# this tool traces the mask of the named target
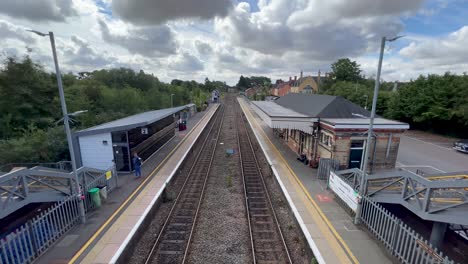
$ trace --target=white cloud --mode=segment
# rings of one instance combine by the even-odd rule
[[[32,21],[65,21],[67,17],[69,17],[77,15],[77,11],[76,11],[72,0],[2,0],[0,4],[0,13],[2,13],[14,17],[23,18]]]
[[[464,26],[458,30],[449,34],[449,35],[443,37],[427,39],[420,41],[414,41],[399,51],[400,55],[420,63],[424,63],[426,66],[433,65],[456,64],[460,64],[462,63],[466,65],[468,62],[468,54],[466,50],[468,46],[468,26]]]
[[[30,33],[26,31],[26,28],[16,26],[7,21],[0,20],[0,37],[1,35],[3,40],[10,39],[17,39],[22,41],[26,43],[31,43],[35,42],[35,40],[31,35]]]
[[[213,49],[210,44],[207,43],[199,40],[195,40],[194,43],[196,49],[199,54],[202,55],[206,56],[211,55],[211,54],[213,51]]]
[[[100,53],[90,46],[90,44],[85,40],[75,35],[71,37],[71,41],[75,47],[66,50],[64,55],[67,60],[66,62],[68,65],[72,65],[76,68],[83,68],[87,67],[98,68],[105,67],[111,63],[112,59],[108,57],[108,55],[106,52]]]
[[[112,10],[123,19],[127,21],[139,24],[160,24],[172,20],[184,18],[196,18],[209,19],[218,16],[225,16],[232,5],[230,0],[147,0],[112,0]]]
[[[167,66],[171,69],[176,71],[190,73],[200,71],[204,69],[203,63],[196,57],[195,56],[188,53],[183,53],[170,60]]]
[[[163,25],[129,29],[126,34],[118,34],[111,32],[107,24],[103,20],[99,20],[99,23],[102,34],[102,38],[110,44],[118,45],[126,49],[130,52],[152,57],[163,57],[171,54],[175,54],[177,49],[178,45],[174,38],[174,33],[167,25]]]
[[[361,54],[374,47],[374,43],[383,35],[394,35],[400,32],[404,27],[397,15],[419,9],[424,0],[413,0],[409,1],[399,0],[395,1],[373,0],[345,1],[334,0],[332,1],[272,0],[259,2],[260,12],[251,13],[249,4],[244,2],[238,4],[234,10],[225,18],[219,18],[215,20],[215,30],[232,44],[258,51],[265,54],[281,55],[292,51],[301,52],[309,58],[331,60],[345,56],[353,56]]]
[[[445,7],[442,3],[452,4],[446,0],[435,0],[439,5],[422,5],[423,0],[394,1],[374,0],[331,0],[327,1],[309,0],[260,0],[253,14],[249,3],[242,2],[233,7],[231,0],[153,0],[124,1],[120,0],[31,0],[31,6],[15,4],[29,2],[25,0],[10,1],[0,0],[0,34],[2,38],[1,57],[28,55],[45,66],[47,70],[53,71],[49,40],[29,33],[24,29],[33,29],[45,32],[55,31],[59,61],[64,72],[91,71],[96,69],[114,67],[126,67],[151,73],[166,82],[176,78],[203,81],[205,77],[226,81],[235,85],[240,75],[266,75],[273,79],[295,77],[302,69],[305,74],[327,71],[333,61],[341,57],[349,57],[361,64],[366,76],[375,75],[380,36],[409,35],[403,39],[391,44],[385,55],[382,76],[386,80],[407,80],[421,74],[466,71],[468,58],[463,48],[467,46],[467,27],[462,27],[455,32],[439,37],[433,37],[427,34],[406,33],[403,17],[420,16],[423,9]],[[37,6],[38,13],[30,15],[24,11]],[[61,8],[65,8],[62,13],[55,13]]]

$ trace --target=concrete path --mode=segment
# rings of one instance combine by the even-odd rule
[[[366,232],[353,225],[353,220],[339,204],[334,201],[332,192],[326,189],[326,182],[317,180],[316,170],[308,167],[296,160],[297,156],[282,142],[273,135],[272,131],[255,113],[244,99],[239,99],[244,112],[256,135],[267,157],[278,180],[289,197],[290,204],[299,222],[303,227],[318,261],[322,263],[392,263],[392,260],[378,242]]]

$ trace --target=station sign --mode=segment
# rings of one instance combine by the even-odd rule
[[[333,172],[331,170],[329,180],[329,186],[337,196],[341,198],[355,213],[356,211],[359,198],[358,192],[356,191],[348,184],[337,175]]]

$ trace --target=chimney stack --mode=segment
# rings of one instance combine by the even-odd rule
[[[291,75],[289,78],[289,81],[293,80],[292,79]]]
[[[301,69],[300,76],[301,80],[303,77],[303,71]]]
[[[297,81],[297,76],[294,76],[294,81]]]

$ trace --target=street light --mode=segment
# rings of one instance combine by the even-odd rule
[[[368,95],[364,95],[365,99],[366,98],[365,102],[365,106],[364,109],[367,110],[367,109]]]
[[[56,75],[59,91],[61,106],[63,114],[63,117],[69,150],[72,164],[73,174],[75,181],[76,194],[79,198],[79,210],[81,221],[84,224],[86,220],[85,215],[84,202],[82,198],[81,199],[82,194],[80,189],[78,176],[77,172],[75,154],[73,146],[71,133],[69,124],[70,116],[67,111],[67,109],[62,83],[61,75],[58,62],[55,45],[55,41],[53,32],[49,32],[48,34],[33,30],[27,30],[38,35],[42,37],[49,36],[52,50],[56,73]],[[85,111],[79,111],[72,114],[75,115],[79,114]]]
[[[398,36],[388,39],[386,37],[382,37],[381,46],[378,65],[377,76],[376,76],[374,92],[369,126],[363,163],[362,168],[362,173],[360,183],[359,192],[359,196],[362,197],[364,194],[366,181],[365,180],[367,173],[368,158],[371,141],[371,139],[373,132],[373,127],[376,109],[376,106],[380,84],[380,78],[383,58],[385,45],[386,41],[391,42],[403,37],[404,36]],[[354,222],[355,224],[359,224],[359,219],[361,214],[362,206],[362,199],[360,199],[359,203],[358,203],[355,217]]]
[[[173,108],[174,107],[173,102],[173,96],[176,94],[171,94],[171,108]]]

